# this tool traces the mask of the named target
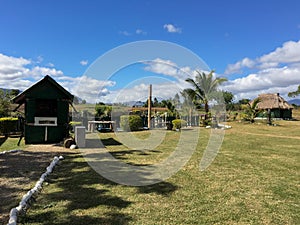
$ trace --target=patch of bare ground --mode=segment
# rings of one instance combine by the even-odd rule
[[[72,150],[64,148],[58,145],[49,145],[28,145],[24,150],[19,152],[11,153],[0,155],[0,224],[7,224],[9,217],[9,212],[11,208],[17,206],[23,195],[35,185],[35,183],[45,171],[47,166],[50,164],[54,156],[58,156],[60,155],[65,156],[69,154],[76,153],[76,150]]]

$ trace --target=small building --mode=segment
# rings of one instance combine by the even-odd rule
[[[271,116],[272,118],[291,119],[292,119],[292,112],[293,106],[292,106],[279,95],[279,93],[274,93],[276,94],[260,94],[258,97],[260,101],[257,105],[257,110],[266,111],[270,110]],[[262,112],[258,114],[258,117],[264,117],[263,112]]]
[[[74,96],[57,83],[55,80],[48,75],[47,74],[44,78],[33,85],[15,97],[12,101],[20,106],[24,104],[25,118],[24,136],[26,144],[57,143],[60,142],[68,135],[69,127],[69,104],[72,103]]]

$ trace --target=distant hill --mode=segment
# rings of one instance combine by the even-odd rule
[[[6,93],[6,92],[10,92],[10,89],[0,88],[0,90],[1,90]]]
[[[288,103],[291,104],[299,105],[300,107],[300,99],[291,99],[293,100],[289,100]]]
[[[5,93],[11,93],[13,91],[18,94],[18,93],[22,92],[20,90],[16,89],[10,89],[0,88],[0,90],[1,90]]]

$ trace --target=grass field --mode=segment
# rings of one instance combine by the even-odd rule
[[[201,134],[197,149],[188,163],[176,174],[167,180],[157,184],[141,187],[132,187],[117,184],[107,180],[98,174],[85,162],[80,153],[68,154],[63,162],[49,178],[48,182],[39,196],[36,203],[28,210],[27,215],[21,218],[21,222],[25,224],[122,224],[300,224],[300,184],[299,177],[300,165],[299,161],[300,121],[276,121],[277,126],[268,126],[264,124],[244,124],[235,122],[229,123],[233,128],[227,131],[220,152],[208,169],[203,172],[199,172],[199,164],[204,150],[207,144],[210,130],[201,128]],[[151,164],[166,158],[172,151],[177,142],[180,133],[169,131],[163,143],[157,147],[156,151],[147,152],[129,149],[118,142],[113,133],[99,134],[107,148],[115,157],[128,163],[141,164]],[[138,132],[133,134],[142,139],[147,137],[148,133]]]
[[[24,149],[25,147],[24,137],[21,141],[20,144],[20,146],[17,145],[19,141],[19,138],[14,138],[8,137],[10,138],[5,138],[4,136],[0,136],[0,152],[5,151],[19,149]]]

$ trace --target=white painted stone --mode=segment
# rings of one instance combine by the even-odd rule
[[[57,157],[56,155],[53,160],[50,164],[46,169],[46,172],[43,173],[40,178],[36,183],[35,186],[24,195],[23,196],[18,206],[11,209],[10,214],[8,225],[17,225],[17,218],[20,211],[28,206],[28,202],[30,199],[34,194],[39,192],[39,191],[42,187],[42,185],[47,175],[49,175],[53,170],[53,169],[59,161],[60,160],[64,158],[61,156]]]
[[[83,126],[76,126],[75,129],[75,141],[78,147],[81,148],[85,147],[86,143],[85,131],[85,127]]]
[[[74,144],[73,143],[70,147],[71,150],[72,148],[72,150],[77,148],[78,147]]]

